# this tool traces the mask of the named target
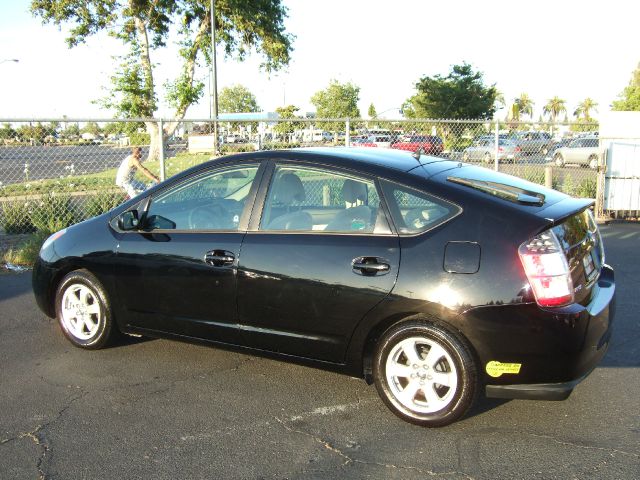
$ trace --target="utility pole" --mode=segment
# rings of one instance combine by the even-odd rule
[[[210,4],[211,12],[211,69],[212,87],[213,91],[211,97],[211,107],[213,119],[213,125],[214,141],[213,145],[214,149],[214,157],[218,152],[218,105],[217,82],[217,72],[216,49],[215,20],[215,0],[211,0]]]

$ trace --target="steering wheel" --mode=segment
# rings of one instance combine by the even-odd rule
[[[205,207],[201,206],[196,207],[189,212],[188,219],[188,224],[190,229],[194,230],[223,229],[223,220],[225,217],[226,211],[219,205]]]

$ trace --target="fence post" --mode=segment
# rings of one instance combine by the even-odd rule
[[[159,152],[160,174],[160,180],[163,181],[165,180],[165,163],[164,146],[163,119],[159,119],[158,124],[159,146]]]
[[[345,147],[350,147],[350,120],[351,119],[347,118],[345,124]]]
[[[544,172],[545,186],[545,187],[549,188],[553,188],[553,170],[551,166],[545,166]]]
[[[497,171],[499,170],[499,160],[498,156],[499,154],[499,121],[496,121],[495,126],[494,143],[495,141],[494,150],[494,170]]]

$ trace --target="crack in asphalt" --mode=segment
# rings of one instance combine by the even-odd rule
[[[281,419],[277,417],[273,417],[284,429],[291,433],[296,433],[304,435],[312,439],[323,446],[326,449],[344,459],[340,469],[348,465],[355,464],[384,467],[383,468],[402,470],[410,470],[433,477],[458,475],[468,480],[475,480],[471,476],[463,472],[458,471],[444,472],[435,472],[417,467],[404,465],[399,465],[376,462],[371,462],[351,457],[329,442],[319,437],[307,432],[290,427]]]
[[[626,451],[615,448],[594,446],[575,443],[564,440],[561,440],[553,436],[549,435],[538,434],[530,433],[525,434],[536,438],[540,438],[550,440],[558,444],[573,447],[584,449],[593,450],[597,450],[601,451],[606,452],[612,455],[617,453],[618,454],[625,455],[637,458],[640,458],[640,454]]]
[[[39,480],[46,480],[50,477],[43,468],[43,464],[46,456],[52,449],[48,440],[46,439],[45,432],[51,425],[62,417],[67,410],[71,407],[73,403],[87,395],[86,391],[73,397],[69,398],[65,405],[47,422],[38,426],[32,430],[27,432],[23,432],[13,437],[0,441],[0,446],[20,439],[27,438],[31,440],[41,451],[40,455],[36,463],[36,467],[38,471]]]

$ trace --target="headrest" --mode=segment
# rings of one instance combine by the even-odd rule
[[[367,188],[365,184],[360,182],[355,181],[350,179],[346,179],[344,183],[342,189],[344,201],[352,204],[358,201],[364,202],[367,198]]]
[[[304,201],[306,197],[304,187],[299,177],[292,173],[284,173],[278,180],[276,184],[275,199],[278,202],[285,205],[292,205],[295,201],[300,202]]]

